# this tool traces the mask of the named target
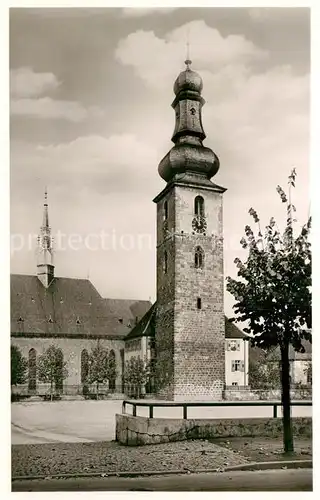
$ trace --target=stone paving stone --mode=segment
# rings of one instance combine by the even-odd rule
[[[54,443],[23,445],[12,445],[12,477],[36,475],[50,476],[56,474],[85,473],[91,472],[100,473],[132,471],[158,471],[208,469],[220,469],[226,466],[248,463],[248,459],[237,453],[204,440],[196,440],[135,447],[122,446],[115,442],[69,443]]]

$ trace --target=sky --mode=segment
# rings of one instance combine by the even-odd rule
[[[213,149],[220,159],[220,169],[212,181],[227,188],[224,198],[224,240],[225,276],[236,276],[235,258],[244,254],[239,243],[246,224],[253,222],[247,211],[253,206],[265,226],[273,215],[281,228],[287,216],[276,192],[277,184],[287,189],[287,178],[294,165],[297,171],[297,183],[292,195],[297,210],[298,228],[306,221],[309,211],[309,98],[310,49],[309,10],[304,8],[164,8],[46,9],[10,9],[10,187],[11,273],[36,274],[36,236],[42,221],[43,193],[47,185],[50,224],[56,240],[55,263],[57,276],[89,278],[103,297],[146,299],[156,300],[155,236],[156,207],[152,200],[166,186],[158,173],[158,164],[172,146],[171,138],[174,127],[174,112],[172,108],[174,80],[183,69],[186,56],[186,41],[189,36],[192,67],[203,77],[204,89],[203,125],[207,137],[203,144]],[[232,316],[232,298],[226,291],[225,311]]]

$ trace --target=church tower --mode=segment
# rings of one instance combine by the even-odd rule
[[[45,289],[49,287],[54,278],[53,250],[53,243],[51,233],[51,229],[49,225],[48,207],[47,198],[47,190],[45,190],[45,196],[43,212],[43,220],[42,225],[40,229],[40,233],[38,237],[38,250],[37,254],[38,259],[37,266],[37,275],[39,279],[45,287]]]
[[[222,400],[225,381],[225,345],[223,251],[222,199],[225,189],[215,184],[210,180],[219,170],[219,160],[213,151],[202,144],[205,137],[201,116],[202,108],[205,102],[201,94],[203,86],[201,77],[190,68],[191,60],[186,60],[186,70],[181,72],[174,84],[175,99],[172,104],[175,114],[175,127],[172,139],[174,146],[159,164],[158,173],[167,182],[166,187],[153,199],[157,206],[157,312],[155,337],[157,358],[156,377],[159,385],[158,396],[170,400]]]

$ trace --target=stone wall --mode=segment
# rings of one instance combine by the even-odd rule
[[[174,191],[172,191],[158,203],[157,208],[157,306],[155,328],[156,371],[157,393],[159,398],[168,399],[173,399],[174,393],[174,312],[175,290],[175,249],[174,238],[169,235],[174,231],[175,207]],[[168,217],[164,222],[164,203],[167,202],[168,210]],[[164,259],[165,251],[167,254],[167,273],[164,269]]]
[[[281,389],[269,390],[235,390],[229,389],[224,391],[224,399],[228,401],[249,401],[254,400],[273,401],[277,401],[281,400]],[[291,390],[291,400],[312,400],[312,387],[307,387],[305,388],[297,388]]]
[[[233,437],[273,437],[282,435],[282,418],[276,418],[232,419],[191,419],[185,420],[167,418],[169,419],[139,417],[123,414],[116,414],[116,441],[124,445],[130,446],[134,446],[186,440],[191,439],[205,439],[219,437],[224,437],[228,438]],[[312,433],[312,419],[307,417],[301,418],[292,418],[293,432],[294,436],[300,436],[311,437]]]
[[[157,381],[163,379],[158,396],[173,400],[221,400],[225,381],[225,334],[223,291],[223,252],[222,229],[222,194],[214,191],[178,185],[173,187],[158,203],[157,212],[157,301],[158,307],[156,321]],[[194,232],[192,226],[194,214],[194,198],[200,194],[204,199],[207,225],[206,233],[200,234]],[[194,258],[196,246],[201,246],[204,253],[204,265],[202,269],[195,269]],[[168,202],[167,234],[164,230],[164,201]],[[164,252],[168,253],[167,273],[164,272]],[[197,298],[201,298],[201,308],[197,307]]]

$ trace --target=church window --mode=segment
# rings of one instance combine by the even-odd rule
[[[200,309],[202,308],[202,303],[201,298],[198,297],[197,300],[197,308]]]
[[[194,258],[195,256],[195,268],[200,269],[204,267],[204,253],[201,247],[196,247]]]
[[[168,267],[168,258],[167,251],[165,251],[164,254],[163,269],[165,274],[167,273]]]
[[[29,350],[28,365],[28,390],[31,391],[35,391],[36,389],[37,382],[36,377],[36,351],[33,347]]]
[[[57,391],[62,391],[63,389],[63,353],[61,349],[58,349],[56,355],[56,369],[55,386]]]
[[[194,107],[193,107],[190,109],[191,115],[195,115],[196,111]]]
[[[194,212],[196,216],[204,217],[204,200],[202,196],[197,196],[194,201]]]
[[[165,201],[163,207],[163,219],[166,221],[168,218],[168,203],[169,202]]]
[[[81,323],[80,319],[81,318],[77,317],[76,322],[77,325],[80,325]]]
[[[111,350],[109,354],[109,366],[110,370],[109,375],[108,381],[109,379],[109,389],[114,391],[116,387],[116,359],[114,350]]]
[[[81,382],[82,384],[86,382],[88,377],[89,371],[89,358],[88,351],[85,349],[83,349],[81,353]]]
[[[50,314],[48,320],[49,323],[53,323],[53,320]]]
[[[119,323],[123,324],[123,318],[119,318]]]

